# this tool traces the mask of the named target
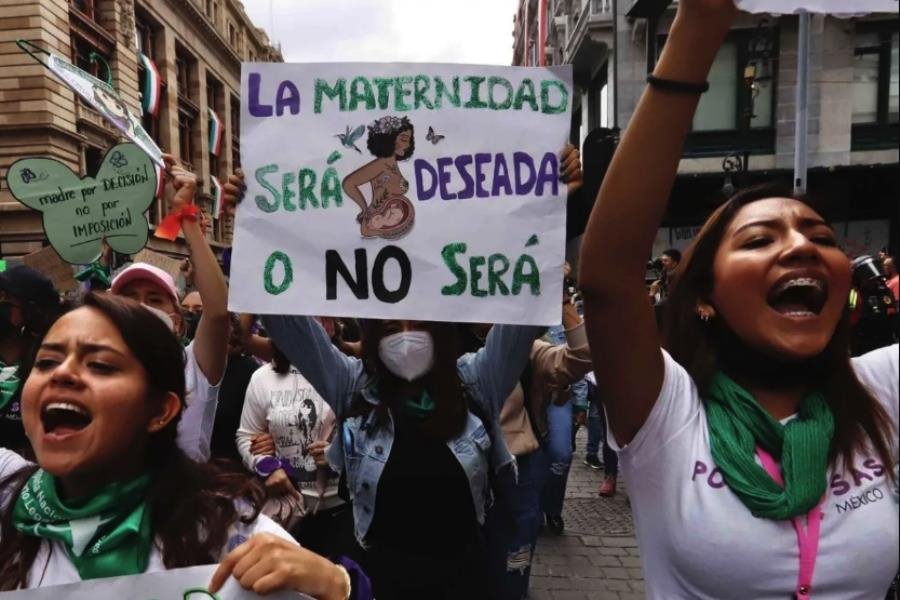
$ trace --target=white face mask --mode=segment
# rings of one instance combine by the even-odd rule
[[[430,333],[423,331],[405,331],[384,337],[379,344],[379,357],[388,369],[395,375],[407,381],[414,381],[428,372],[432,368],[434,355],[433,341]]]
[[[171,316],[165,312],[156,308],[150,306],[142,303],[141,305],[163,321],[170,330],[174,332],[175,330],[175,325],[173,320]]]

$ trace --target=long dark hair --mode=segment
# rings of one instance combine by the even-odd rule
[[[460,355],[460,339],[455,325],[441,322],[425,322],[424,327],[432,336],[434,347],[434,362],[432,368],[425,376],[425,388],[436,405],[435,412],[424,421],[423,428],[425,432],[442,441],[447,441],[456,437],[464,430],[468,409],[463,392],[463,386],[457,370],[457,360]],[[404,382],[393,374],[380,359],[378,351],[380,341],[386,335],[384,321],[376,320],[361,321],[362,331],[362,352],[366,371],[377,380],[379,405],[371,410],[364,402],[356,401],[347,416],[353,416],[375,409],[379,425],[386,423],[389,410],[402,410],[400,389]]]
[[[705,394],[716,371],[728,362],[728,355],[752,355],[752,351],[718,318],[707,324],[702,322],[695,313],[698,301],[709,302],[714,287],[713,266],[716,253],[731,222],[741,208],[756,201],[771,198],[792,198],[821,213],[816,201],[809,196],[796,194],[783,184],[771,183],[752,187],[737,193],[712,214],[693,241],[676,269],[674,283],[668,298],[664,323],[664,345],[675,360],[685,368],[697,384],[701,397]],[[889,472],[893,461],[890,442],[893,426],[884,409],[858,379],[850,361],[851,330],[849,320],[849,313],[846,309],[833,336],[822,353],[802,366],[778,365],[778,375],[796,378],[823,391],[834,415],[835,429],[831,451],[832,466],[840,459],[846,467],[851,467],[855,452],[865,451],[867,438]]]
[[[225,463],[197,463],[187,458],[176,444],[178,417],[163,429],[151,435],[146,450],[145,463],[152,480],[147,498],[151,513],[152,530],[159,543],[165,568],[172,569],[216,562],[224,545],[229,527],[238,520],[248,523],[256,518],[264,498],[262,487],[240,471],[226,468]],[[160,319],[133,300],[108,294],[88,293],[78,305],[98,309],[115,325],[125,342],[147,373],[147,402],[160,402],[166,393],[175,392],[185,405],[184,352],[178,340]],[[0,489],[12,492],[0,504],[0,590],[12,590],[29,585],[27,578],[42,540],[16,530],[11,519],[15,502],[29,477],[38,467],[29,466],[0,481]],[[235,506],[236,499],[246,503],[248,510],[240,515]],[[31,356],[26,369],[34,363]]]

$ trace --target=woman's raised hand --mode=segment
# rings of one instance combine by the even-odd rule
[[[243,588],[262,595],[278,591],[296,591],[310,595],[319,600],[343,600],[350,595],[346,577],[339,567],[322,557],[282,538],[266,533],[260,533],[253,536],[230,552],[220,563],[213,575],[208,586],[209,593],[217,593],[232,574]]]
[[[561,161],[560,170],[560,179],[567,184],[567,193],[570,195],[580,189],[583,183],[583,173],[579,150],[570,143],[565,146],[560,156]]]
[[[225,209],[229,215],[234,215],[237,206],[242,200],[246,191],[246,185],[243,170],[237,169],[233,174],[229,175],[227,182],[223,186],[223,198]]]
[[[163,154],[162,157],[166,165],[166,172],[169,176],[170,180],[165,187],[165,194],[169,211],[176,211],[188,205],[193,203],[197,187],[197,179],[195,175],[181,167],[177,159],[172,154]]]

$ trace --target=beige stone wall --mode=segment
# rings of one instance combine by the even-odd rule
[[[136,114],[140,114],[140,87],[135,29],[135,11],[144,14],[154,25],[156,50],[154,59],[167,87],[160,113],[159,141],[163,150],[180,155],[176,63],[176,48],[179,44],[197,63],[192,79],[193,101],[200,110],[195,122],[193,140],[194,156],[181,158],[191,164],[201,183],[201,205],[209,206],[209,158],[206,85],[208,75],[221,84],[222,94],[213,105],[226,130],[217,173],[221,180],[234,169],[231,144],[231,97],[240,98],[240,64],[242,60],[282,60],[280,51],[268,45],[268,37],[250,21],[238,0],[216,0],[218,18],[214,21],[206,14],[207,0],[94,0],[94,21],[116,45],[108,61],[117,90]],[[68,0],[5,0],[0,15],[0,255],[24,254],[40,246],[43,238],[39,216],[11,198],[3,179],[10,164],[22,156],[41,155],[57,158],[83,174],[85,170],[83,152],[86,145],[107,149],[118,137],[117,133],[42,66],[20,51],[14,42],[20,37],[72,60],[71,34],[74,22]],[[230,244],[231,222],[218,224],[209,234],[210,241],[217,247]],[[184,253],[184,244],[162,244],[153,239],[152,245],[171,253]]]

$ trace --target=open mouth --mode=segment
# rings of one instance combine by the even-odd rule
[[[810,277],[796,277],[782,281],[772,288],[767,297],[768,304],[776,311],[784,316],[793,317],[810,317],[820,314],[828,298],[827,283],[821,279]]]
[[[91,423],[92,419],[90,412],[80,405],[69,402],[50,402],[44,406],[41,412],[41,420],[45,433],[61,436],[81,431]]]

